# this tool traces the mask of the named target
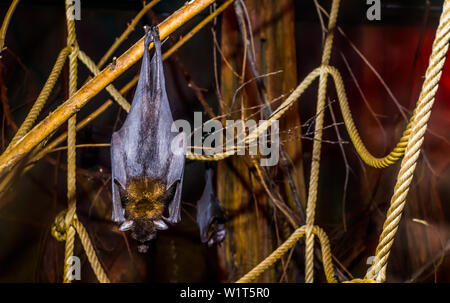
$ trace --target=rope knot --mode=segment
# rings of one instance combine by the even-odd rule
[[[55,218],[55,220],[51,228],[51,233],[54,238],[59,241],[65,241],[66,239],[67,232],[71,225],[66,223],[66,220],[67,210],[62,210]]]
[[[320,74],[329,74],[331,69],[331,66],[327,64],[322,64],[320,67]]]
[[[315,225],[307,224],[303,226],[305,226],[305,233],[307,237],[309,237],[313,234],[315,234],[314,229]]]
[[[80,50],[79,46],[77,42],[78,41],[75,41],[71,43],[66,47],[69,47],[71,55],[72,54],[76,54],[78,57],[78,54]]]

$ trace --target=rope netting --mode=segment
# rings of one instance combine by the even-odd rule
[[[323,122],[328,76],[333,80],[345,126],[355,149],[360,157],[367,165],[377,168],[386,168],[402,158],[393,194],[376,251],[374,261],[363,279],[355,279],[347,282],[363,283],[368,282],[384,282],[386,278],[386,268],[390,252],[397,230],[418,159],[448,50],[450,38],[450,0],[445,0],[421,92],[412,115],[400,139],[394,149],[386,157],[378,158],[371,154],[364,144],[355,125],[348,102],[343,80],[338,69],[329,65],[340,4],[340,0],[333,0],[329,17],[327,32],[322,54],[321,65],[312,71],[271,115],[269,119],[250,132],[245,139],[246,144],[251,142],[270,127],[276,120],[280,119],[314,81],[319,78],[316,109],[314,138],[306,214],[306,224],[296,229],[289,238],[253,269],[236,282],[240,283],[253,281],[277,261],[302,238],[305,237],[305,281],[311,284],[314,280],[314,237],[319,238],[325,275],[328,282],[333,283],[337,282],[333,268],[331,249],[327,235],[324,230],[315,224],[315,215],[320,167]],[[91,266],[99,282],[110,282],[97,256],[86,229],[78,219],[76,213],[76,132],[108,108],[113,102],[109,99],[99,108],[77,124],[77,119],[75,114],[68,119],[68,130],[45,146],[39,145],[33,152],[30,163],[35,163],[67,138],[67,209],[57,216],[52,227],[52,234],[58,241],[65,241],[64,282],[70,282],[71,267],[68,261],[73,255],[76,234],[78,234]],[[97,65],[79,48],[76,37],[75,23],[71,15],[73,1],[66,1],[67,45],[60,53],[54,66],[42,90],[27,116],[11,141],[4,154],[11,154],[29,133],[51,92],[68,57],[69,61],[69,98],[77,93],[77,79],[78,59],[89,69],[94,76],[100,74],[100,69],[119,45],[129,34],[146,12],[160,0],[155,0],[146,4]],[[234,0],[228,0],[218,8],[167,52],[164,59],[172,54],[201,28],[231,4]],[[137,76],[119,91],[111,83],[105,88],[120,107],[128,111],[130,105],[122,95],[137,83]],[[203,161],[218,161],[236,154],[237,149],[233,147],[225,152],[209,156],[188,152],[186,158]],[[190,1],[187,6],[194,7],[199,2],[197,9],[205,7],[215,1]],[[3,38],[9,20],[5,20],[0,34]],[[7,176],[0,186],[6,186],[11,178]],[[13,1],[12,6],[16,6],[18,1]]]

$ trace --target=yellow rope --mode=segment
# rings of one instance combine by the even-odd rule
[[[76,212],[76,151],[75,147],[76,143],[76,114],[68,120],[68,134],[67,143],[68,147],[67,156],[67,187],[68,209],[65,218],[65,224],[68,228],[65,241],[64,277],[64,283],[70,283],[71,269],[71,265],[67,260],[73,256],[75,235],[77,233],[71,223],[74,219]],[[67,39],[67,45],[73,49],[69,55],[69,97],[75,93],[77,89],[77,59],[78,49],[75,31],[75,23],[73,19],[68,16],[71,8],[69,1],[66,1]]]
[[[1,25],[0,32],[0,54],[4,49],[4,44],[7,30],[12,16],[19,2],[19,0],[13,0],[7,11],[3,20],[2,27]]]
[[[247,283],[253,281],[268,268],[274,264],[278,260],[291,248],[296,244],[296,242],[304,236],[308,227],[304,224],[303,226],[295,230],[287,240],[282,244],[264,260],[236,282],[237,283]],[[322,259],[324,267],[326,278],[328,282],[333,283],[337,282],[334,276],[334,272],[331,260],[332,258],[328,238],[325,232],[321,228],[317,226],[312,226],[312,233],[318,237],[320,241],[322,249]]]
[[[130,105],[127,101],[115,87],[111,84],[105,88],[108,92],[119,105],[127,112],[129,112],[130,106]],[[99,75],[100,71],[96,64],[90,59],[88,55],[83,52],[84,51],[79,50],[78,55],[78,57],[94,75]]]
[[[345,125],[352,142],[358,154],[367,165],[377,168],[382,168],[390,166],[403,157],[405,150],[407,141],[408,141],[411,129],[411,122],[414,118],[414,113],[412,116],[402,136],[397,144],[389,154],[381,158],[374,156],[370,153],[362,141],[354,122],[348,102],[343,80],[339,72],[336,68],[329,66],[324,66],[323,69],[330,73],[333,78],[337,93],[340,107]]]
[[[363,142],[355,125],[349,106],[343,81],[339,71],[334,67],[326,65],[322,65],[311,72],[298,86],[284,102],[274,111],[269,120],[262,124],[246,137],[245,142],[247,143],[251,142],[270,127],[273,122],[281,118],[285,113],[300,97],[303,93],[317,77],[323,74],[330,74],[333,78],[335,85],[341,110],[346,128],[353,144],[358,154],[367,165],[377,168],[382,168],[390,166],[403,157],[404,153],[411,129],[411,125],[414,115],[411,118],[402,136],[397,144],[389,154],[383,157],[377,157],[371,154]],[[186,156],[188,159],[202,161],[217,161],[235,155],[236,151],[235,147],[231,147],[223,153],[219,153],[212,155],[204,155],[191,152],[187,152]]]
[[[76,218],[72,223],[76,230],[79,236],[84,249],[88,258],[90,264],[98,280],[102,283],[110,283],[110,281],[103,269],[96,255],[95,251],[88,234],[82,223]]]
[[[70,224],[71,225],[67,225],[65,219],[68,211],[63,211],[57,215],[51,229],[51,233],[53,237],[59,241],[66,241],[66,247],[69,247],[65,252],[65,259],[69,258],[73,255],[70,255],[70,251],[73,251],[73,242],[75,234],[73,233],[76,231],[80,238],[82,244],[92,268],[96,276],[101,283],[110,283],[109,279],[103,269],[97,257],[96,256],[94,248],[91,242],[88,234],[82,223],[78,219],[75,214]],[[65,279],[70,281],[70,278]],[[67,241],[68,238],[70,242]]]
[[[326,73],[331,75],[334,81],[338,97],[339,104],[343,117],[345,125],[354,146],[358,154],[367,165],[377,168],[382,168],[390,166],[403,157],[407,142],[411,132],[411,125],[414,115],[411,118],[402,136],[397,144],[389,154],[380,158],[371,154],[363,143],[353,119],[349,105],[343,81],[339,71],[335,67],[329,66],[321,66],[312,71],[298,86],[291,94],[273,113],[267,122],[262,124],[246,137],[245,142],[250,142],[255,139],[258,135],[262,133],[275,121],[281,118],[288,109],[295,103],[314,80],[322,74]],[[208,161],[218,161],[234,155],[236,150],[233,146],[224,152],[212,155],[203,155],[191,152],[187,152],[186,157],[191,160]]]
[[[432,51],[421,92],[417,103],[414,117],[411,128],[411,137],[408,141],[406,148],[404,157],[401,164],[390,205],[377,248],[373,265],[366,275],[369,278],[375,278],[379,282],[384,282],[386,278],[386,271],[387,263],[390,252],[406,201],[406,199],[420,152],[431,111],[435,98],[449,46],[450,36],[450,0],[446,0],[443,7],[443,11],[433,44]]]
[[[59,54],[57,59],[47,80],[39,95],[28,114],[11,141],[6,150],[7,151],[11,149],[31,128],[34,124],[37,118],[44,106],[60,74],[65,62],[68,55],[71,50],[71,47],[64,47]]]
[[[101,282],[110,282],[104,271],[97,257],[87,232],[81,222],[77,219],[76,212],[76,114],[68,120],[67,143],[68,156],[67,165],[67,188],[68,206],[67,211],[58,215],[52,228],[52,235],[58,240],[65,240],[65,246],[64,271],[63,283],[71,283],[71,264],[68,260],[73,257],[74,249],[74,244],[76,232],[78,232],[81,241],[92,268],[97,278]],[[68,33],[67,38],[68,47],[72,47],[72,51],[69,55],[69,96],[73,95],[77,89],[77,59],[79,50],[76,39],[74,20],[68,17],[70,8],[71,1],[66,1],[66,16]]]
[[[412,179],[429,118],[449,46],[450,34],[450,0],[445,0],[444,7],[439,26],[437,30],[432,52],[421,94],[413,114],[400,140],[394,149],[386,156],[382,158],[373,157],[363,144],[355,125],[349,108],[342,77],[336,68],[324,64],[309,74],[286,100],[277,109],[266,123],[262,125],[249,135],[246,142],[251,140],[269,127],[274,121],[282,116],[318,76],[325,74],[331,74],[335,84],[341,109],[346,127],[356,150],[365,163],[371,166],[380,168],[388,166],[394,163],[404,155],[391,203],[376,252],[374,264],[363,279],[354,279],[348,283],[365,283],[384,282],[388,257],[401,216]],[[314,235],[314,229],[309,224],[295,231],[288,240],[273,253],[237,282],[245,282],[254,279],[277,260],[299,239],[306,233],[310,232]],[[306,281],[312,282],[312,270],[308,269],[310,265],[307,254]],[[224,155],[210,156],[209,161],[220,157]],[[226,156],[232,155],[234,151],[227,151]],[[195,159],[197,155],[188,154],[187,156]],[[313,154],[313,163],[319,159]],[[338,5],[334,1],[332,9]],[[322,244],[322,250],[328,246],[327,245]],[[321,127],[316,123],[316,129]]]
[[[365,146],[361,139],[358,131],[355,125],[349,106],[343,81],[339,72],[335,67],[323,65],[312,71],[294,91],[274,112],[266,124],[261,125],[254,133],[249,135],[248,141],[258,134],[264,132],[274,121],[278,119],[292,106],[315,79],[320,75],[324,73],[330,74],[333,78],[335,85],[341,110],[346,128],[353,144],[358,154],[367,165],[378,168],[386,167],[393,164],[403,156],[410,133],[411,122],[409,122],[401,138],[394,149],[385,157],[379,158],[372,155]],[[413,114],[410,121],[414,118]]]
[[[319,82],[318,95],[315,124],[314,141],[313,145],[312,158],[308,195],[306,214],[306,226],[307,224],[306,234],[305,273],[305,283],[311,283],[314,281],[314,235],[312,231],[314,225],[319,175],[320,169],[320,164],[323,122],[324,118],[324,110],[326,98],[326,94],[328,74],[326,73],[321,73]],[[328,65],[330,60],[334,36],[334,29],[336,25],[340,2],[340,0],[333,0],[331,10],[328,26],[328,31],[324,46],[321,65]]]
[[[307,209],[307,224],[299,228],[279,247],[263,261],[237,282],[246,282],[253,281],[266,269],[272,265],[300,239],[305,235],[306,239],[306,263],[305,268],[306,282],[313,282],[313,267],[314,235],[320,239],[325,274],[328,282],[335,282],[328,237],[322,229],[314,224],[318,177],[320,165],[320,155],[323,119],[323,110],[326,96],[327,76],[331,75],[334,81],[345,125],[354,146],[363,161],[370,166],[381,168],[393,164],[404,155],[383,229],[376,252],[374,264],[363,279],[354,279],[348,283],[368,283],[385,281],[387,262],[405,203],[424,137],[449,45],[450,35],[450,0],[446,0],[434,43],[421,93],[412,117],[396,147],[386,157],[378,158],[370,153],[362,142],[352,117],[341,75],[337,69],[329,65],[333,40],[333,31],[335,27],[340,0],[333,0],[328,28],[328,33],[324,47],[321,65],[309,74],[286,100],[274,112],[266,123],[261,125],[246,138],[246,142],[251,141],[283,115],[310,85],[316,78],[320,76],[313,151],[313,157]],[[72,116],[68,122],[68,209],[62,215],[58,215],[52,228],[52,234],[59,240],[65,240],[65,257],[64,282],[70,282],[67,261],[73,254],[75,233],[78,232],[89,261],[99,281],[105,282],[109,281],[97,257],[86,230],[76,215],[76,174],[75,152],[76,134],[76,117]],[[66,48],[62,50],[43,89],[24,122],[8,147],[12,147],[18,142],[34,123],[51,91],[62,68],[66,57],[69,56],[69,95],[71,96],[76,92],[77,82],[77,57],[86,64],[95,75],[99,70],[86,54],[79,51],[76,39],[74,21],[67,18],[68,35]],[[195,160],[220,160],[235,154],[235,148],[209,157],[188,152],[187,158]],[[116,101],[123,97],[111,86],[109,91]],[[66,1],[66,17],[68,10],[70,1]]]
[[[71,283],[71,269],[72,269],[71,265],[69,261],[73,256],[74,247],[75,235],[76,232],[74,228],[70,225],[66,233],[65,245],[64,264],[64,270],[63,283]]]

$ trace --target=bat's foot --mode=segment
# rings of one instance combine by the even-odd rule
[[[153,25],[151,26],[145,25],[144,28],[145,33],[144,44],[147,50],[151,42],[154,42],[159,43],[160,41],[159,29],[157,25]]]
[[[159,29],[157,25],[153,25],[152,27],[151,25],[151,30],[153,38],[157,41],[159,41],[160,40]]]

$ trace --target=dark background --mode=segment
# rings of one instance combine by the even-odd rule
[[[193,206],[203,190],[203,163],[187,162],[183,191],[183,221],[175,227],[161,233],[147,255],[138,255],[133,239],[126,240],[106,219],[110,211],[110,161],[108,148],[90,148],[77,151],[77,164],[80,171],[77,183],[78,215],[87,228],[101,260],[114,281],[213,282],[226,280],[226,275],[218,266],[216,250],[200,243]],[[65,152],[56,152],[48,156],[61,164],[59,169],[44,159],[14,185],[0,203],[0,282],[46,282],[61,281],[64,245],[51,237],[50,228],[57,213],[66,207]],[[403,106],[412,109],[419,92],[443,1],[431,1],[427,20],[425,16],[426,1],[383,1],[382,20],[369,22],[366,18],[367,5],[361,0],[342,1],[338,23],[380,74]],[[450,230],[447,224],[450,214],[448,205],[450,194],[449,148],[450,106],[450,75],[446,64],[430,124],[433,135],[427,134],[424,148],[429,162],[421,161],[417,169],[417,175],[390,261],[389,273],[391,281],[406,281],[424,265],[443,251]],[[318,221],[329,233],[333,251],[339,256],[346,256],[346,265],[353,274],[361,275],[366,268],[365,261],[373,253],[392,191],[398,165],[381,171],[363,170],[351,146],[346,146],[352,172],[347,196],[348,222],[349,230],[344,235],[341,224],[341,203],[345,169],[338,145],[325,145],[326,154],[323,158],[320,187],[328,190],[320,191]],[[59,52],[65,45],[66,26],[63,1],[41,1],[23,0],[19,4],[11,21],[6,38],[7,50],[2,53],[4,88],[16,124],[20,125],[43,85]],[[342,71],[352,110],[362,135],[370,150],[379,156],[389,151],[398,139],[403,128],[403,120],[386,91],[341,35],[337,35],[331,63]],[[142,2],[129,0],[117,1],[81,0],[81,21],[76,21],[77,38],[81,49],[97,62],[142,7]],[[295,0],[295,23],[299,80],[304,78],[321,61],[321,32],[313,1]],[[213,69],[213,43],[209,25],[177,52],[197,86],[205,89],[207,100],[217,113]],[[175,63],[169,59],[165,65],[168,91],[174,118],[193,119],[192,113],[202,109]],[[119,126],[126,115],[114,104],[110,109],[77,134],[77,143],[108,143],[113,130]],[[56,108],[67,97],[67,65],[39,119]],[[385,130],[385,138],[369,113],[343,61],[341,53],[346,57],[372,107],[377,112]],[[309,89],[300,108],[301,120],[305,121],[314,114],[316,89]],[[119,56],[143,35],[142,25],[152,23],[146,15],[114,55]],[[183,1],[164,0],[152,9],[162,20],[182,5]],[[78,115],[80,120],[110,97],[103,91],[85,106]],[[422,281],[450,281],[450,275],[446,273],[450,264],[444,260],[437,274],[418,279]],[[96,281],[77,241],[77,255],[82,256],[82,281]],[[177,39],[208,14],[206,10],[172,35]],[[137,64],[113,83],[120,88],[138,72]],[[1,147],[3,151],[14,132],[3,121]],[[80,61],[79,66],[79,86],[83,84],[89,73]],[[311,141],[304,139],[305,163],[310,162]],[[0,1],[0,15],[4,15],[11,1]],[[426,227],[414,222],[414,218],[426,220],[432,227]],[[328,10],[330,1],[320,1]],[[131,102],[132,91],[124,96]],[[333,132],[326,131],[325,136],[333,137]],[[308,163],[304,174],[308,178]]]

